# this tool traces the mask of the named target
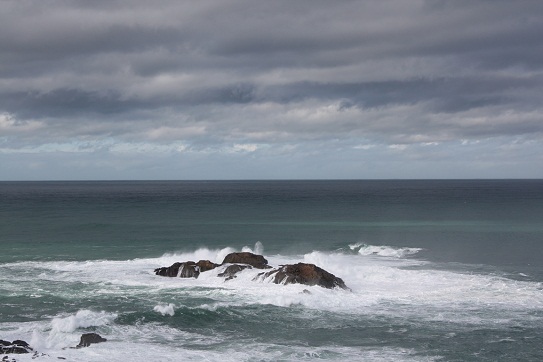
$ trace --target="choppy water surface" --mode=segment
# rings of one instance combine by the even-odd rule
[[[543,181],[278,181],[274,182],[146,182],[0,183],[0,340],[24,339],[44,355],[36,360],[102,361],[106,360],[171,361],[195,358],[213,361],[276,360],[460,361],[541,360],[543,356],[543,266],[541,262],[543,235]],[[154,275],[153,269],[179,261],[207,259],[219,263],[229,252],[243,250],[263,253],[272,267],[300,261],[315,264],[342,278],[352,291],[293,285],[276,285],[264,280],[254,281],[257,270],[245,270],[229,282],[217,276],[222,268],[202,273],[198,279],[165,278]],[[93,330],[109,340],[84,349],[68,349],[78,344],[80,334]],[[16,356],[19,361],[32,360],[30,356]]]

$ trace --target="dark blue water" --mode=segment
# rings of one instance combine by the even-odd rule
[[[93,258],[158,256],[167,251],[189,249],[200,246],[216,247],[241,246],[259,240],[272,252],[334,250],[350,243],[362,241],[376,245],[417,246],[425,249],[425,256],[433,260],[530,267],[540,262],[543,230],[543,182],[538,180],[518,180],[456,181],[313,181],[145,182],[48,182],[0,183],[0,226],[3,244],[20,251],[1,255],[2,261],[24,259],[53,259],[59,257],[56,247],[63,247],[62,259],[84,260],[90,251]]]

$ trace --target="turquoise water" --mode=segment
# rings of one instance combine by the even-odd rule
[[[39,358],[89,361],[124,360],[128,351],[134,361],[198,358],[208,360],[381,360],[385,361],[458,360],[541,360],[543,336],[543,180],[451,180],[447,181],[292,181],[120,182],[1,182],[0,192],[0,339],[25,339],[46,355]],[[285,286],[253,281],[254,272],[249,269],[228,283],[216,276],[220,271],[205,272],[197,279],[164,278],[153,275],[153,269],[179,261],[207,259],[220,263],[227,252],[243,250],[262,252],[273,266],[301,261],[314,263],[344,279],[352,292],[294,285]],[[108,338],[108,342],[80,350],[63,349],[77,344],[80,334],[93,330]]]

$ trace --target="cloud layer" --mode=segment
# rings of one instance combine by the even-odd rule
[[[205,0],[196,2],[162,1],[50,1],[8,0],[0,2],[0,175],[0,179],[79,178],[273,178],[504,177],[543,177],[543,37],[543,2],[536,0],[513,2],[503,0],[353,1],[227,1]]]

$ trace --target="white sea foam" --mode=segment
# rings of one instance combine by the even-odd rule
[[[168,315],[173,316],[175,313],[175,305],[172,303],[170,303],[166,305],[156,305],[153,309],[154,311],[163,315]]]
[[[266,361],[275,360],[292,361],[322,359],[330,360],[377,361],[435,361],[435,357],[422,357],[413,349],[385,347],[312,346],[286,345],[277,345],[270,343],[242,341],[226,343],[218,336],[186,332],[172,327],[152,323],[137,325],[124,325],[112,324],[107,326],[107,335],[100,331],[98,332],[109,340],[105,343],[95,344],[85,348],[77,349],[68,348],[77,345],[82,330],[62,333],[62,340],[53,345],[41,342],[39,338],[45,339],[38,331],[51,328],[51,323],[43,322],[19,323],[8,339],[22,338],[29,340],[31,344],[39,353],[37,358],[33,354],[16,356],[18,362],[49,361],[58,361],[60,357],[70,361],[81,362],[122,361],[130,360],[135,362],[153,360],[168,362],[188,360],[203,360],[215,362],[253,361],[258,360]],[[108,314],[101,312],[80,311],[73,316],[53,318],[67,330],[76,324],[66,322],[79,314],[85,320],[92,315],[104,316]],[[194,349],[196,345],[210,345],[214,348]],[[33,331],[35,337],[30,340],[24,336]]]
[[[299,285],[274,285],[270,280],[254,279],[263,270],[249,269],[241,271],[234,279],[226,281],[216,275],[224,270],[224,266],[200,274],[199,279],[167,278],[154,275],[153,269],[180,261],[207,259],[219,263],[234,248],[214,249],[201,248],[190,252],[166,254],[161,257],[120,261],[64,262],[22,262],[2,265],[0,275],[20,275],[20,287],[7,283],[1,287],[13,295],[42,289],[68,300],[83,300],[97,297],[128,298],[144,301],[148,309],[164,315],[174,315],[180,303],[171,301],[190,297],[194,304],[190,308],[215,311],[219,308],[256,305],[271,305],[288,308],[294,306],[350,316],[380,317],[434,321],[442,321],[448,324],[497,326],[510,322],[531,324],[540,317],[530,312],[543,310],[543,288],[541,283],[515,280],[472,271],[468,268],[463,272],[437,269],[430,263],[400,256],[407,250],[390,248],[392,256],[358,252],[354,254],[315,251],[304,255],[265,255],[271,265],[276,266],[300,261],[315,264],[343,279],[352,292]],[[147,360],[159,355],[163,361],[195,357],[201,352],[184,348],[175,341],[203,338],[172,329],[165,332],[166,327],[149,324],[142,326],[122,326],[115,323],[117,314],[85,309],[71,315],[61,315],[35,323],[20,324],[3,338],[28,339],[38,349],[74,360],[103,360],[104,356],[110,356],[109,360],[125,359],[117,351],[125,349],[131,350],[135,360]],[[79,336],[89,326],[105,331],[109,343],[93,346],[87,351],[60,350],[77,344]],[[230,359],[249,360],[250,356],[223,350],[219,352],[209,351],[206,360],[225,360],[218,355],[227,352]],[[308,351],[292,349],[290,357],[278,356],[286,360],[300,358]],[[171,337],[173,347],[155,342]],[[79,285],[81,290],[73,291],[66,286],[71,283]],[[273,359],[269,349],[261,355],[262,359]],[[355,352],[348,349],[340,352],[345,356]],[[250,250],[257,251],[262,246],[256,245]],[[398,354],[389,360],[401,360]],[[8,327],[0,322],[2,330]],[[212,343],[204,340],[197,343]]]
[[[117,315],[116,313],[97,312],[89,310],[79,310],[76,314],[72,315],[55,317],[51,320],[50,325],[41,325],[33,330],[30,343],[34,348],[39,350],[50,349],[56,349],[76,346],[79,341],[79,337],[81,333],[73,333],[78,330],[90,327],[98,327],[112,324]]]
[[[165,290],[192,295],[202,293],[202,297],[209,297],[221,302],[248,303],[269,303],[283,306],[301,304],[312,308],[362,314],[367,306],[375,306],[371,312],[408,313],[406,308],[384,308],[383,305],[411,305],[410,313],[430,316],[423,310],[432,307],[454,312],[465,310],[466,305],[483,310],[491,307],[514,310],[543,307],[543,297],[541,283],[513,280],[493,275],[466,273],[432,269],[432,264],[414,259],[372,257],[373,255],[315,252],[297,256],[286,256],[276,255],[266,256],[272,266],[276,266],[301,261],[315,264],[341,278],[354,292],[347,298],[337,296],[342,291],[295,285],[283,286],[272,284],[270,280],[253,281],[261,270],[247,269],[237,274],[235,279],[227,281],[217,276],[225,267],[201,273],[199,279],[171,278],[157,277],[153,272],[154,268],[170,265],[178,261],[208,259],[215,262],[221,262],[224,255],[235,250],[231,248],[213,250],[202,248],[194,251],[167,255],[157,258],[116,261],[22,263],[11,265],[10,274],[18,274],[19,270],[39,270],[44,277],[37,280],[32,274],[22,275],[20,279],[36,290],[38,285],[43,289],[43,283],[50,281],[49,289],[58,284],[58,290],[54,292],[66,298],[83,298],[87,292],[89,298],[98,295],[141,296],[157,302],[152,306],[169,304],[162,302],[156,291]],[[59,282],[74,283],[85,286],[82,290],[75,292],[62,286]],[[59,324],[82,323],[79,315],[71,319],[54,322]],[[298,294],[304,289],[308,289],[319,298]],[[17,292],[15,285],[5,287],[14,288],[13,293]]]
[[[217,341],[216,348],[197,349],[182,342],[186,336],[181,335],[167,343],[156,344],[151,341],[139,340],[135,344],[133,339],[137,337],[135,326],[128,330],[119,331],[118,338],[112,339],[107,342],[80,349],[46,350],[41,350],[37,357],[31,355],[17,355],[17,361],[22,362],[47,361],[59,361],[59,358],[74,362],[133,361],[137,362],[150,361],[173,362],[191,360],[203,360],[213,362],[266,361],[280,360],[285,361],[318,360],[322,359],[327,360],[376,361],[398,361],[407,362],[416,361],[421,362],[438,360],[439,358],[430,356],[426,357],[418,355],[414,349],[385,347],[309,346],[293,346],[283,345],[279,346],[271,344],[242,341],[225,345]],[[155,330],[144,328],[142,332],[154,335],[167,334],[176,332],[160,328]],[[199,343],[210,343],[202,339]]]

